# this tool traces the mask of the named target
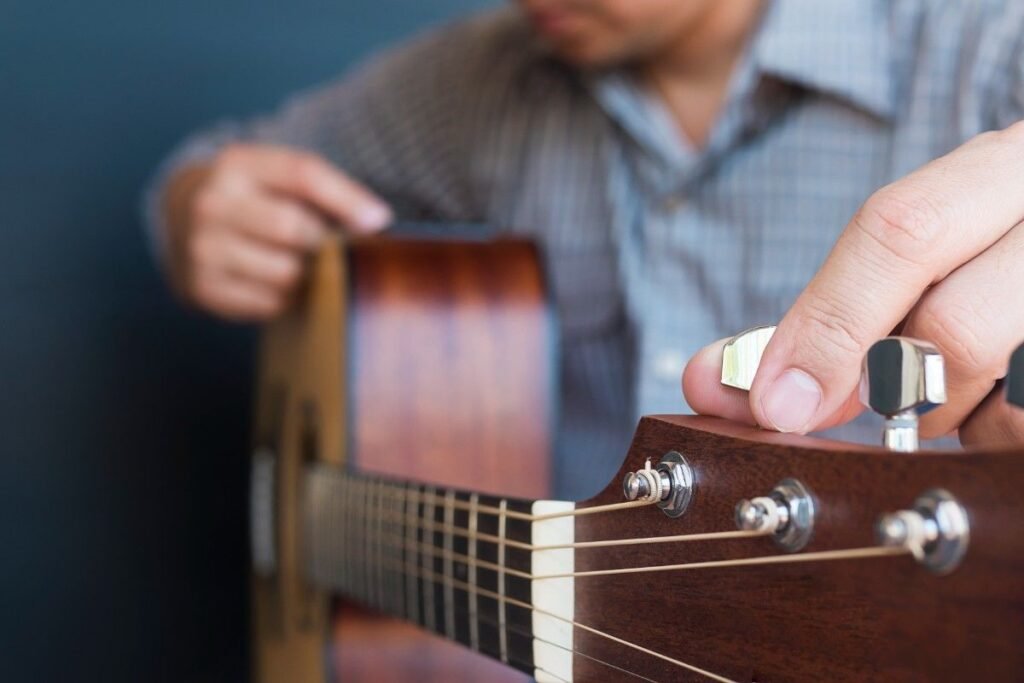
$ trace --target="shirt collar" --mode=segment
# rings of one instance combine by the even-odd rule
[[[890,118],[894,112],[891,39],[883,0],[774,0],[767,9],[751,49],[751,55],[755,68],[762,73],[813,90],[833,95],[882,118]]]

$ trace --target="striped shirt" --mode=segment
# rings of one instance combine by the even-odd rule
[[[160,243],[154,201],[167,174],[182,164],[208,157],[229,140],[270,141],[316,150],[390,200],[401,218],[483,222],[532,236],[544,246],[562,326],[562,406],[555,480],[559,495],[578,497],[594,493],[617,470],[639,414],[687,411],[679,385],[685,361],[704,344],[755,325],[779,320],[821,264],[845,224],[871,192],[981,133],[1024,118],[1024,3],[1007,0],[777,0],[769,3],[731,80],[725,105],[703,148],[684,140],[664,104],[624,71],[581,72],[553,58],[513,7],[489,12],[431,32],[374,57],[350,75],[293,99],[274,115],[242,124],[226,124],[192,138],[167,162],[150,195],[151,224]],[[877,442],[879,424],[868,415],[834,433],[841,438]]]

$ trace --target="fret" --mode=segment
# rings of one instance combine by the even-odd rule
[[[383,569],[383,510],[384,484],[383,480],[378,480],[375,487],[376,499],[376,512],[374,541],[375,549],[375,565],[374,570],[375,589],[374,593],[376,608],[380,611],[385,611],[384,598]]]
[[[423,612],[424,620],[423,625],[430,630],[436,632],[436,622],[434,582],[430,581],[429,587],[424,580],[423,593]],[[426,487],[422,519],[434,520],[434,502],[435,492],[433,487]],[[426,531],[422,531],[422,541],[424,545],[433,543],[433,531],[428,540]],[[424,553],[419,552],[421,567],[426,557]],[[432,555],[429,570],[434,570]]]
[[[506,625],[507,607],[505,600],[505,575],[504,568],[506,550],[504,540],[506,531],[507,519],[505,514],[507,509],[507,501],[502,499],[499,504],[498,533],[499,540],[498,545],[498,591],[499,599],[498,603],[499,625],[499,640],[500,658],[503,663],[508,663],[508,637]]]
[[[404,531],[401,525],[403,518],[401,514],[403,507],[403,501],[400,495],[404,490],[397,486],[389,486],[389,533],[388,537],[389,559],[388,564],[389,586],[389,612],[394,615],[401,616],[403,612],[404,600],[404,584],[401,574],[401,569],[403,565],[403,545]]]
[[[453,537],[451,532],[454,522],[454,491],[449,490],[445,493],[444,502],[444,533],[443,542],[444,556],[443,560],[444,592],[445,620],[445,635],[450,639],[455,640],[454,594],[451,580],[454,576],[452,555],[453,551],[452,541]]]
[[[375,519],[371,512],[373,504],[374,487],[372,481],[364,481],[365,496],[365,505],[360,512],[364,520],[362,525],[364,537],[363,550],[364,591],[362,597],[366,605],[372,607],[374,596],[374,568],[373,555],[375,538],[374,529]]]
[[[344,548],[348,546],[348,526],[347,522],[348,516],[348,477],[342,477],[338,489],[338,496],[330,496],[332,519],[338,520],[338,534],[340,542],[331,546],[331,561],[334,566],[341,567],[341,581],[346,593],[349,589],[349,582],[351,578],[348,572],[348,553],[344,553]]]
[[[479,496],[475,493],[470,495],[470,505],[468,525],[469,532],[467,554],[471,561],[468,568],[468,583],[470,587],[468,594],[469,610],[470,647],[476,651],[480,650],[478,602],[476,565],[477,555],[477,537]]]
[[[430,543],[426,549],[430,558],[430,570],[435,577],[433,584],[436,632],[445,636],[447,631],[447,604],[445,587],[448,582],[445,572],[444,549],[444,541],[445,501],[443,496],[436,496],[432,526],[434,530],[430,535]]]
[[[451,544],[453,560],[453,579],[460,586],[465,586],[469,579],[469,566],[474,562],[468,555],[468,539],[465,531],[469,525],[469,512],[465,505],[458,505],[459,502],[468,503],[469,499],[468,494],[456,493],[454,497],[455,505],[453,504],[451,534],[452,532]],[[469,598],[467,590],[454,590],[453,597],[455,624],[454,632],[456,641],[467,646],[471,645],[469,621]],[[455,532],[462,530],[461,535]]]
[[[406,520],[405,533],[406,609],[406,618],[415,623],[421,623],[419,606],[420,596],[419,586],[418,545],[419,495],[409,495],[411,491],[407,487],[405,500]]]

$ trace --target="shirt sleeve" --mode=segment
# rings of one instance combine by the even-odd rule
[[[153,248],[159,257],[163,252],[164,236],[161,201],[167,182],[180,168],[210,159],[226,144],[237,142],[272,143],[310,150],[322,155],[390,202],[399,218],[467,221],[479,218],[468,187],[467,168],[474,137],[475,113],[481,109],[478,94],[489,73],[493,75],[504,52],[501,37],[518,18],[506,11],[484,14],[428,33],[374,57],[337,80],[288,99],[277,112],[243,122],[227,121],[187,138],[159,168],[144,197],[144,215]]]

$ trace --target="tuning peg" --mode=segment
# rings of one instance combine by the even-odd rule
[[[723,350],[721,381],[723,385],[749,391],[757,371],[764,351],[776,330],[776,326],[760,326],[745,330],[728,341]]]
[[[936,348],[927,342],[901,337],[888,337],[877,342],[871,347],[865,357],[860,389],[861,402],[885,418],[883,444],[889,449],[899,451],[915,451],[918,446],[918,417],[946,401],[946,394],[943,358]]]
[[[1024,343],[1012,353],[1010,360],[1008,373],[1005,380],[1006,390],[1006,399],[1009,403],[1018,407],[1024,408]]]

